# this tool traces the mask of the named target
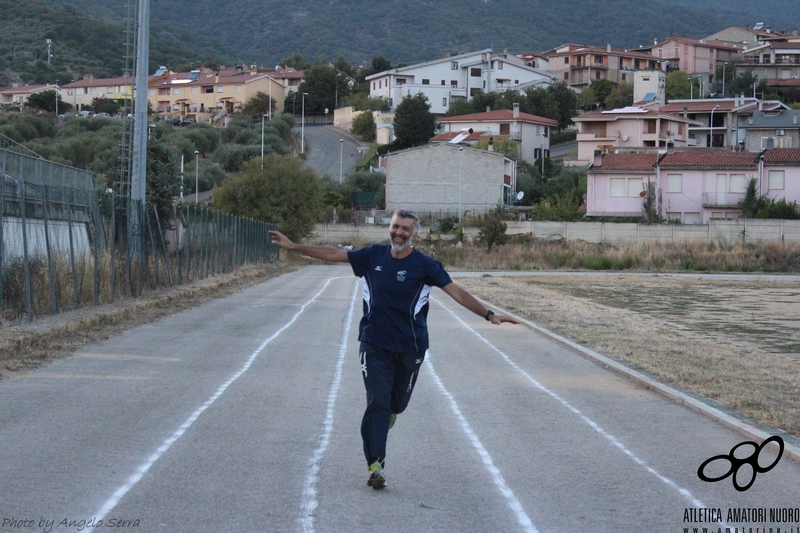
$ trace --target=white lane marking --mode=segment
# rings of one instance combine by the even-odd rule
[[[155,462],[177,441],[205,410],[209,407],[224,393],[227,388],[249,369],[256,358],[267,345],[293,324],[309,305],[317,299],[326,289],[332,280],[342,279],[342,277],[328,279],[323,288],[301,307],[292,319],[261,344],[249,357],[242,368],[221,385],[213,395],[202,405],[167,439],[160,446],[129,478],[124,484],[117,489],[111,497],[94,516],[96,516],[97,521],[103,520],[108,513],[114,508],[125,495],[144,475]]]
[[[354,312],[358,286],[356,281],[350,307],[341,340],[339,353],[335,369],[334,378],[328,394],[326,416],[324,422],[324,429],[317,448],[309,464],[309,472],[305,484],[303,508],[300,522],[304,532],[310,533],[314,532],[314,512],[318,505],[316,485],[321,462],[330,440],[330,436],[333,428],[334,408],[341,381],[343,361],[348,348],[347,341]]]
[[[507,501],[509,506],[515,514],[519,523],[527,533],[537,533],[537,530],[512,490],[508,486],[499,470],[492,461],[491,457],[461,412],[453,396],[449,393],[436,373],[432,363],[428,357],[428,368],[438,388],[448,400],[451,408],[462,428],[479,454],[484,464],[491,474],[495,484]]]
[[[501,356],[507,363],[524,376],[538,389],[549,395],[579,417],[593,429],[608,440],[635,462],[668,486],[676,490],[696,507],[707,507],[696,498],[686,489],[681,487],[675,482],[661,474],[632,452],[620,441],[557,394],[544,386],[532,377],[514,362],[503,352],[467,324],[450,309],[438,300],[434,300],[446,310],[459,322]]]

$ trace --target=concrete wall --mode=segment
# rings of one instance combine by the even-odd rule
[[[507,235],[530,234],[537,238],[552,239],[583,240],[594,243],[606,242],[615,243],[672,242],[690,242],[694,241],[730,244],[738,243],[779,242],[800,243],[800,220],[791,220],[732,219],[728,220],[713,220],[708,225],[649,225],[630,223],[508,221]],[[315,241],[329,243],[351,242],[357,240],[364,242],[375,242],[388,241],[388,225],[317,224],[315,231]],[[465,234],[472,239],[478,235],[477,228],[465,228]],[[420,238],[427,238],[430,229],[424,226],[420,231]]]
[[[467,148],[460,150],[458,146],[446,144],[436,144],[394,153],[388,156],[386,196],[386,209],[390,211],[402,208],[421,213],[436,212],[443,210],[458,212],[459,208],[470,215],[482,214],[503,201],[505,166],[506,158],[501,154]]]
[[[4,216],[3,221],[3,260],[22,259],[24,255],[24,243],[22,229],[22,219],[15,217]],[[29,257],[46,257],[47,252],[44,228],[44,221],[40,219],[26,219],[25,226],[28,253]],[[48,222],[50,246],[52,253],[61,254],[70,252],[69,222],[56,220]],[[91,253],[91,248],[86,224],[73,222],[72,226],[73,248],[76,256]]]

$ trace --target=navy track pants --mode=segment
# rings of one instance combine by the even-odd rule
[[[377,461],[384,463],[386,455],[386,447],[391,413],[400,414],[405,410],[410,400],[420,367],[425,358],[425,352],[398,353],[381,349],[371,344],[361,342],[360,349],[361,369],[366,391],[367,406],[362,420],[361,431],[365,457],[369,466]]]

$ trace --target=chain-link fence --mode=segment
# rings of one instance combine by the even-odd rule
[[[233,271],[246,264],[264,263],[277,259],[278,251],[267,234],[275,225],[216,212],[194,206],[176,205],[166,214],[111,192],[97,193],[91,173],[0,148],[0,323],[7,324],[85,306],[107,303],[121,297],[135,297],[147,292]]]

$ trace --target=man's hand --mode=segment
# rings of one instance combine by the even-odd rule
[[[452,297],[458,303],[481,317],[486,317],[488,309],[469,292],[454,283],[450,283],[441,289]],[[520,322],[513,318],[506,315],[498,314],[490,314],[488,318],[492,324],[497,325],[504,323],[519,324]]]
[[[519,324],[520,322],[513,318],[506,315],[498,314],[492,314],[489,320],[492,324],[497,325],[504,323]]]
[[[284,248],[291,249],[296,245],[291,240],[280,232],[278,231],[272,230],[268,232],[272,238],[272,244]]]

